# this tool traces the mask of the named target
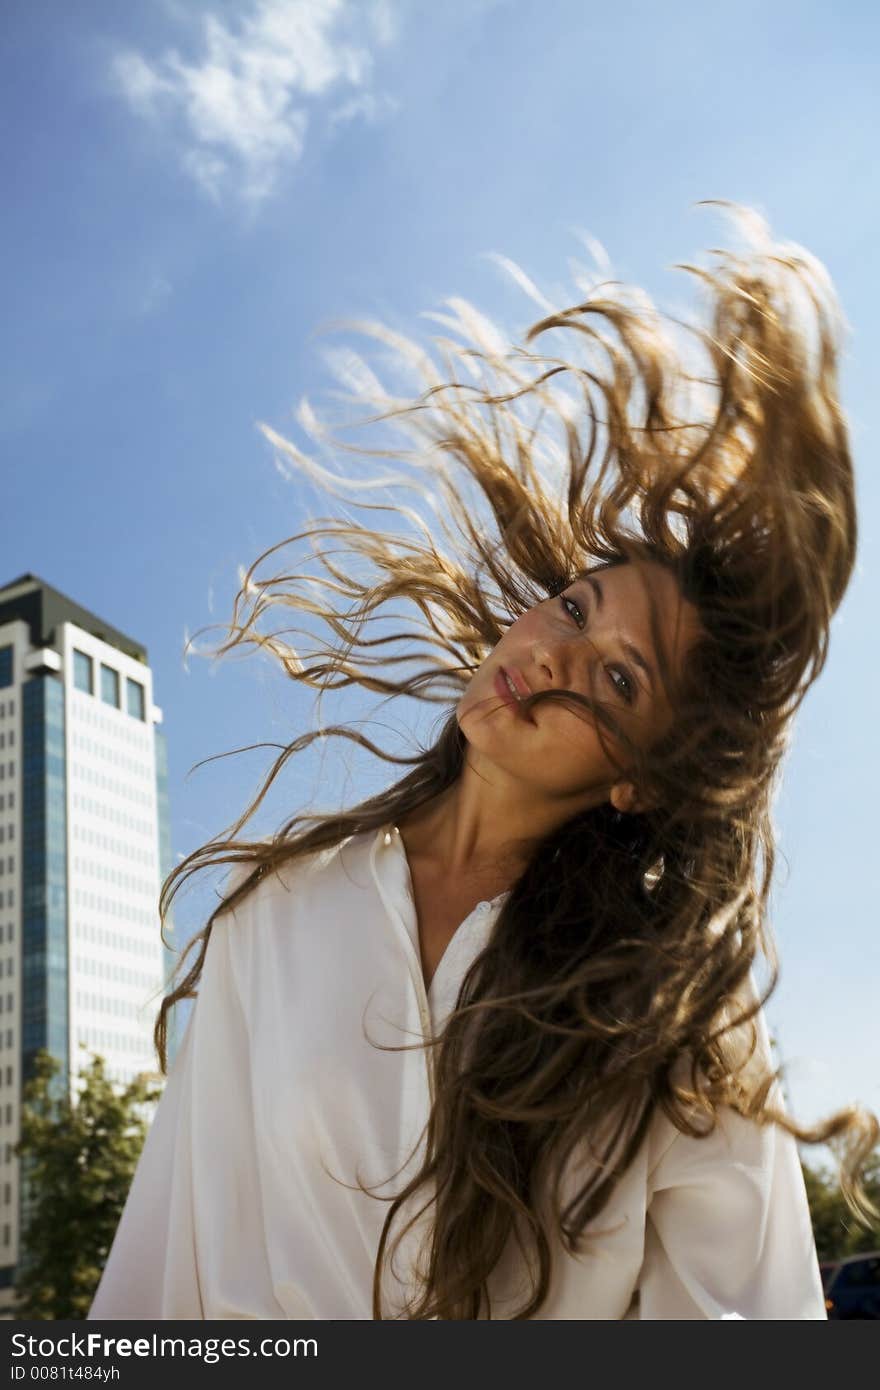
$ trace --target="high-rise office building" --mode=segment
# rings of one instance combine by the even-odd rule
[[[110,1078],[121,1083],[157,1070],[151,1032],[171,959],[158,933],[158,888],[171,867],[166,748],[145,648],[30,573],[0,587],[0,1307],[9,1305],[21,1248],[22,1202],[19,1162],[12,1151],[20,1135],[21,1094],[37,1050],[45,1048],[61,1063],[63,1081],[75,1091],[76,1076],[94,1051],[104,1056]]]

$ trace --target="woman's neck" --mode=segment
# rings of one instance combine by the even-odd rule
[[[452,879],[502,880],[502,888],[518,877],[542,842],[580,808],[566,805],[536,805],[534,797],[512,795],[512,789],[472,765],[467,756],[461,774],[452,785],[397,821],[410,861],[417,859],[435,875]]]

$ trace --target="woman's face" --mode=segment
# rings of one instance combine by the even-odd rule
[[[510,680],[522,694],[553,688],[570,690],[607,705],[608,710],[638,747],[648,748],[669,729],[674,715],[652,633],[652,606],[668,668],[677,679],[688,649],[701,631],[696,608],[682,597],[675,577],[656,563],[638,561],[606,567],[596,566],[556,596],[539,603],[513,623],[472,678],[457,707],[458,722],[471,748],[545,799],[578,800],[586,807],[608,799],[612,787],[625,781],[625,751],[606,726],[600,734],[595,716],[588,710],[548,700],[526,712],[507,688]],[[619,809],[638,809],[635,796],[626,791]],[[603,748],[603,742],[619,761],[617,767]]]

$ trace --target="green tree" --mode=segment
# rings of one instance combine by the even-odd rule
[[[880,1248],[880,1227],[869,1228],[861,1224],[854,1215],[841,1192],[836,1175],[827,1169],[814,1169],[802,1163],[819,1261],[832,1260]],[[865,1171],[864,1184],[867,1195],[876,1207],[880,1208],[880,1150],[876,1150]]]
[[[36,1319],[81,1319],[86,1317],[118,1224],[148,1127],[143,1108],[158,1099],[160,1092],[150,1077],[142,1075],[120,1090],[106,1077],[104,1058],[94,1053],[89,1064],[79,1072],[77,1093],[73,1100],[63,1081],[60,1064],[44,1050],[37,1054],[32,1077],[24,1089],[20,1140],[15,1152],[21,1156],[24,1191],[24,1232],[15,1288],[17,1317]]]

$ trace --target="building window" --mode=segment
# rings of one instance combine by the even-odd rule
[[[10,645],[0,648],[0,688],[5,688],[13,685],[13,647]]]
[[[101,664],[101,698],[104,702],[118,709],[120,705],[120,685],[118,671]]]
[[[89,655],[74,648],[74,684],[75,688],[89,694],[94,694],[93,661]]]
[[[143,685],[127,677],[127,707],[129,715],[145,722],[145,695]]]

